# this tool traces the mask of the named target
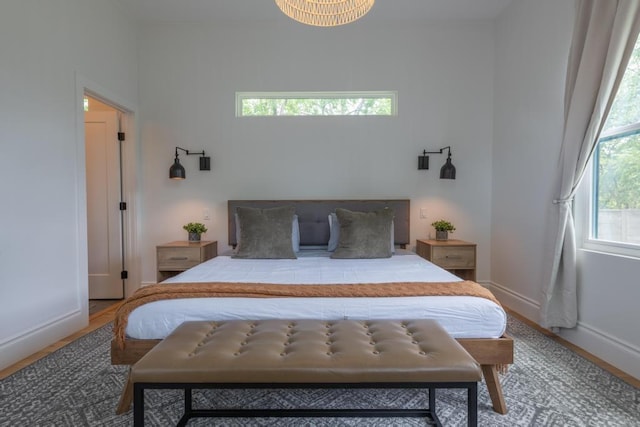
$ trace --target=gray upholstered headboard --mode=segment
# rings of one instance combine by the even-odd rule
[[[337,208],[341,208],[365,212],[388,207],[393,209],[395,214],[394,221],[394,236],[396,245],[403,246],[409,244],[410,216],[410,201],[406,199],[396,199],[392,200],[228,200],[228,233],[229,245],[233,246],[237,245],[235,217],[236,208],[240,206],[244,207],[267,208],[288,205],[295,206],[299,222],[301,245],[326,245],[329,239],[329,232],[328,215]]]

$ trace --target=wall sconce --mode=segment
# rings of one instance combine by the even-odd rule
[[[200,170],[210,170],[210,157],[206,157],[204,150],[201,152],[189,152],[189,150],[184,149],[180,147],[176,147],[175,152],[175,156],[174,163],[171,167],[169,173],[169,178],[177,180],[182,180],[186,178],[186,173],[184,167],[180,163],[178,154],[178,150],[182,150],[188,155],[200,155]]]
[[[418,157],[418,170],[424,170],[429,169],[429,156],[426,154],[442,154],[444,150],[448,150],[448,156],[446,162],[442,167],[440,171],[440,179],[455,179],[456,175],[456,170],[455,166],[451,163],[451,147],[447,146],[442,148],[437,151],[432,151],[428,152],[425,150],[423,150],[423,155]]]

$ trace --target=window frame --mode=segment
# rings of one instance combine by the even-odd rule
[[[238,118],[253,118],[257,117],[261,118],[288,117],[394,117],[398,115],[398,91],[270,91],[268,92],[236,92],[235,97],[235,116]],[[374,99],[390,98],[391,102],[391,114],[379,115],[374,114],[368,115],[259,115],[244,115],[242,105],[243,100],[256,98],[271,99],[339,99],[362,98],[376,98]]]
[[[599,148],[596,146],[576,195],[574,209],[577,228],[576,233],[583,249],[596,252],[640,259],[640,244],[629,243],[596,238],[598,208],[597,204],[598,184],[598,162]],[[632,124],[610,129],[602,133],[597,143],[623,137],[640,134],[640,121]]]

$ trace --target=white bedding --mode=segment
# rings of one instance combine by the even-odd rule
[[[505,332],[507,315],[500,306],[484,298],[473,297],[433,296],[426,297],[342,298],[197,298],[155,301],[137,308],[130,314],[126,331],[128,337],[142,339],[159,339],[165,337],[184,321],[279,318],[294,319],[309,318],[326,320],[335,319],[391,319],[434,318],[455,338],[498,338]],[[410,282],[452,282],[461,280],[455,276],[416,255],[397,255],[383,259],[357,259],[353,260],[333,259],[326,256],[309,256],[291,260],[269,260],[235,259],[228,256],[219,256],[163,282],[168,285],[178,282],[232,282],[306,284]]]

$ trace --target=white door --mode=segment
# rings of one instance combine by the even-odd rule
[[[85,112],[86,169],[88,244],[89,299],[123,299],[122,258],[120,198],[120,155],[116,112]]]

